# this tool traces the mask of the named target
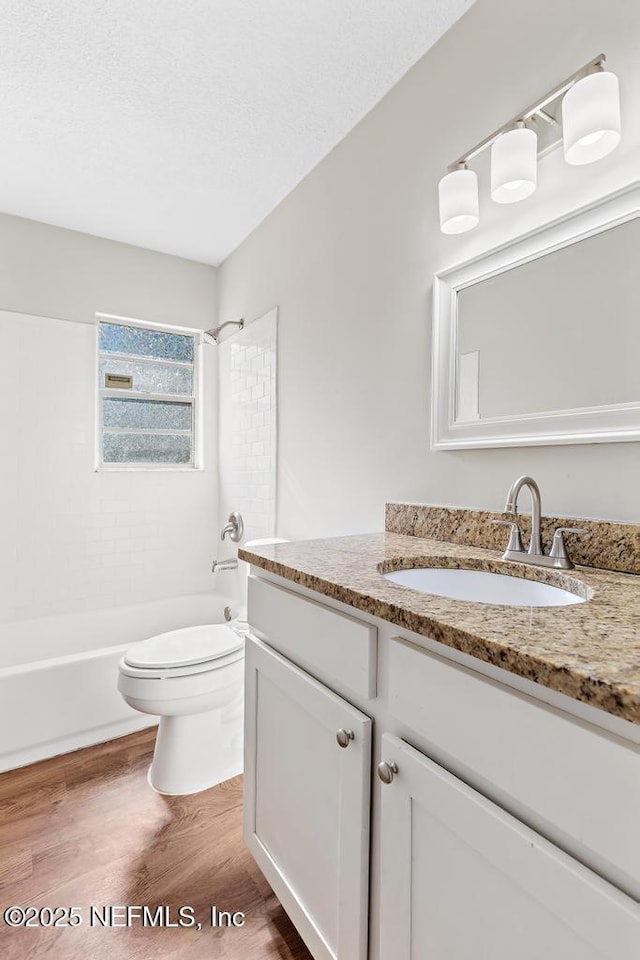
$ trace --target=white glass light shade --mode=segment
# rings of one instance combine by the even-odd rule
[[[466,169],[459,169],[449,173],[440,180],[438,188],[439,195],[440,226],[443,233],[450,234],[456,234],[465,232],[475,227],[479,221],[478,178],[474,171]]]
[[[524,127],[520,127],[504,133],[493,142],[491,150],[491,195],[493,200],[499,203],[512,203],[525,199],[535,191],[537,180],[537,137],[534,131]]]
[[[619,84],[614,73],[602,71],[586,76],[567,91],[562,102],[563,137],[565,159],[569,164],[578,165],[591,163],[607,155],[616,148],[621,138],[621,126]]]

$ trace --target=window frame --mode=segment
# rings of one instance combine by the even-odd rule
[[[200,471],[204,468],[202,452],[203,444],[203,426],[202,421],[203,399],[202,354],[204,343],[203,330],[196,328],[158,323],[103,313],[95,313],[95,472],[130,471],[154,471],[189,472]],[[142,400],[190,404],[192,410],[191,431],[150,429],[147,433],[174,436],[191,435],[191,461],[181,463],[159,462],[116,462],[104,460],[104,445],[103,400],[108,398]],[[106,357],[121,361],[138,361],[193,368],[193,389],[190,395],[173,394],[145,393],[131,389],[105,388],[100,375],[100,362]],[[100,327],[102,323],[141,328],[148,330],[194,337],[193,363],[121,353],[103,353],[100,349]],[[106,428],[108,434],[145,432],[132,429]]]

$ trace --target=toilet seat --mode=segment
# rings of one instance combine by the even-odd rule
[[[186,676],[219,669],[243,657],[244,639],[224,624],[208,624],[176,630],[154,636],[138,643],[125,652],[120,664],[120,669],[125,675],[150,679]]]

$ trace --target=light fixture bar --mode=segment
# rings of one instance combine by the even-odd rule
[[[558,122],[557,118],[550,113],[544,108],[540,108],[533,116],[536,117],[540,117],[544,121],[551,126],[557,126]]]
[[[527,121],[539,115],[547,123],[558,124],[557,119],[545,111],[545,107],[560,97],[580,80],[597,70],[602,68],[607,58],[603,53],[594,58],[539,99],[517,114],[512,119],[490,134],[448,166],[448,171],[452,172],[459,169],[491,146],[503,133],[514,128],[518,122]]]

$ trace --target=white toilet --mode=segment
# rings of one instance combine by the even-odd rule
[[[243,759],[243,676],[244,636],[224,623],[189,627],[154,636],[132,646],[120,660],[118,688],[125,701],[136,710],[160,717],[153,760],[148,774],[149,784],[162,794],[179,795],[199,792],[240,773]]]
[[[157,792],[170,795],[182,795],[203,791],[243,771],[243,717],[244,635],[248,629],[247,623],[240,620],[231,623],[194,626],[157,635],[135,644],[126,651],[119,664],[118,689],[126,702],[134,709],[160,718],[153,759],[148,775],[149,783]],[[288,542],[279,537],[246,542],[246,547]],[[250,566],[243,564],[247,579]]]

